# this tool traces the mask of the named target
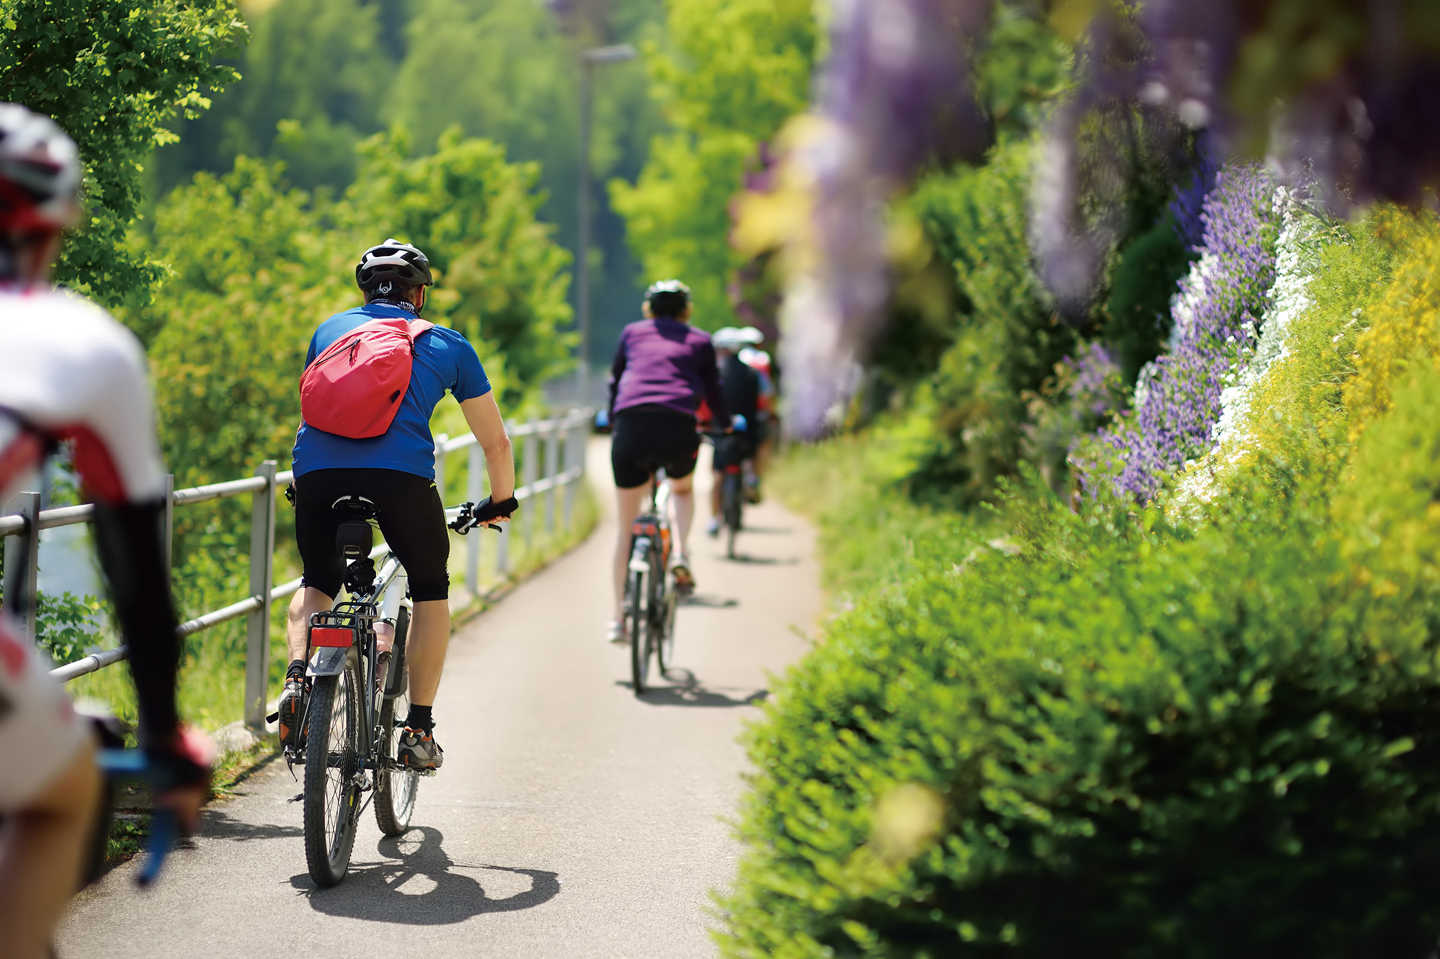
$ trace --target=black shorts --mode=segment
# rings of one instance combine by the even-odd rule
[[[655,469],[663,468],[669,478],[682,478],[694,472],[700,441],[694,417],[662,408],[648,407],[634,407],[618,412],[615,416],[611,452],[612,468],[616,487],[628,489],[646,485]]]
[[[398,469],[358,468],[314,470],[295,479],[296,540],[303,564],[303,584],[334,598],[339,594],[344,574],[344,561],[336,546],[336,534],[343,515],[330,507],[337,499],[348,494],[362,496],[377,504],[376,519],[385,541],[404,567],[412,600],[418,602],[448,599],[448,568],[449,539],[442,502],[433,481]]]

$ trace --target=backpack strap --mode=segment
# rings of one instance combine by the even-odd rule
[[[410,339],[413,343],[421,335],[434,327],[435,323],[422,319],[416,319],[408,321]]]

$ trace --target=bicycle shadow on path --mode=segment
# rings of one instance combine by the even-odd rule
[[[637,701],[649,705],[718,708],[729,708],[759,705],[768,699],[769,693],[767,689],[756,690],[741,698],[731,696],[721,689],[708,688],[688,670],[681,668],[673,668],[664,674],[664,679],[674,685],[664,686],[649,686],[644,693],[636,697]],[[627,680],[616,680],[614,685],[633,690],[633,684]]]
[[[414,827],[404,837],[380,839],[376,849],[384,859],[377,863],[354,863],[340,885],[326,890],[317,887],[306,872],[292,877],[289,883],[306,896],[312,908],[327,915],[402,925],[443,925],[459,923],[481,914],[518,911],[539,906],[553,899],[561,890],[557,872],[490,865],[456,864],[442,848],[443,834],[433,827]],[[496,873],[529,878],[531,888],[504,898],[490,898],[480,880],[455,870]]]

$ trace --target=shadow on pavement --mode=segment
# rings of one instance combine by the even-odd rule
[[[517,911],[539,906],[554,898],[561,891],[557,872],[487,865],[471,866],[456,864],[442,848],[443,834],[431,827],[416,827],[400,838],[381,838],[376,850],[385,858],[378,862],[352,864],[347,877],[335,888],[319,889],[306,872],[291,878],[291,884],[306,895],[313,910],[329,915],[404,925],[441,925],[459,923],[480,914]],[[454,870],[487,872],[512,874],[530,879],[530,889],[504,898],[489,898],[480,880]]]
[[[681,606],[695,606],[707,608],[728,608],[737,606],[739,601],[734,598],[695,593],[681,600]]]
[[[203,839],[251,840],[276,839],[303,839],[303,828],[298,825],[283,825],[272,823],[255,823],[233,818],[222,809],[206,809],[199,837]]]
[[[686,669],[670,669],[663,678],[676,685],[661,687],[651,687],[637,697],[638,701],[651,705],[726,708],[758,705],[768,699],[768,689],[757,690],[742,698],[735,698],[722,691],[708,689]],[[632,682],[617,679],[616,684],[628,689],[633,688]]]
[[[737,552],[733,558],[725,558],[727,561],[752,565],[798,565],[799,559],[795,557],[782,558],[768,557],[759,557]]]

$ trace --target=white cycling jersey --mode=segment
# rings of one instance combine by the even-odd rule
[[[74,441],[76,466],[93,496],[108,502],[153,500],[164,494],[164,471],[160,455],[143,349],[134,335],[97,306],[77,296],[52,289],[40,288],[28,290],[0,289],[0,410],[11,411],[25,424],[56,438]],[[0,475],[0,491],[8,484]]]
[[[136,337],[96,305],[73,295],[45,288],[0,289],[0,506],[6,502],[37,463],[41,439],[66,439],[74,444],[75,464],[87,488],[97,499],[115,503],[154,500],[164,494],[164,478],[142,348]],[[60,775],[87,741],[89,733],[60,684],[49,677],[49,663],[0,620],[0,769],[0,814],[21,809]]]

